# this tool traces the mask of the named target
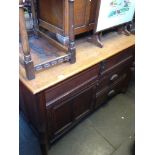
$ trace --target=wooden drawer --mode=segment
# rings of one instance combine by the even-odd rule
[[[97,91],[99,91],[104,88],[104,87],[109,86],[115,83],[116,81],[117,83],[117,80],[123,76],[127,76],[128,72],[128,69],[129,71],[131,64],[132,66],[132,62],[129,58],[129,60],[125,62],[122,64],[117,65],[112,68],[106,72],[105,72],[101,75],[99,79],[99,83],[97,89]]]
[[[119,93],[121,93],[124,87],[124,84],[126,80],[125,81],[125,77],[121,77],[123,78],[117,83],[116,83],[110,87],[110,88],[107,94],[108,98],[110,98],[114,96]]]
[[[96,101],[95,108],[97,108],[103,103],[107,101],[107,99],[108,99],[119,93],[123,91],[124,87],[126,87],[126,85],[125,85],[128,79],[128,76],[129,72],[124,72],[124,74],[115,81],[115,83],[109,86],[105,86],[104,89],[101,90],[96,93]]]
[[[101,61],[100,75],[104,74],[104,72],[106,72],[112,68],[113,68],[118,65],[121,64],[123,65],[125,62],[131,60],[129,61],[133,60],[133,52],[132,52],[134,49],[134,47],[130,47],[126,49],[119,53],[120,54],[115,55],[108,59],[102,62]]]
[[[86,70],[80,73],[79,74],[68,79],[45,91],[45,96],[46,102],[48,105],[51,104],[47,102],[51,102],[52,104],[53,100],[59,99],[57,98],[63,98],[69,94],[72,94],[70,93],[74,92],[83,87],[87,87],[87,85],[89,85],[93,83],[95,83],[99,73],[99,64],[98,64],[94,66],[89,69]]]
[[[96,102],[94,107],[95,109],[99,107],[104,103],[105,103],[107,99],[108,99],[107,94],[109,90],[109,87],[105,87],[105,89],[101,90],[101,91],[96,93]]]

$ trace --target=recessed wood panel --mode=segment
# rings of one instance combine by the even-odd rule
[[[74,98],[73,106],[74,116],[77,120],[78,119],[84,116],[89,113],[89,112],[91,109],[93,99],[94,87],[92,87],[86,90],[81,92],[78,96]]]
[[[95,23],[96,13],[97,9],[96,11],[97,7],[97,0],[91,0],[91,5],[90,12],[89,23]]]
[[[60,103],[52,108],[48,110],[48,113],[50,113],[51,117],[49,120],[50,120],[49,125],[54,132],[55,134],[59,132],[69,126],[70,123],[71,125],[72,119],[72,104],[71,106],[72,101],[73,100],[69,101],[68,101]]]
[[[51,24],[60,28],[63,28],[63,1],[61,0],[40,0],[38,1],[39,9],[39,18],[46,22],[50,23]]]
[[[75,0],[74,11],[74,17],[75,23],[75,27],[79,27],[83,25],[85,25],[86,11],[87,0]]]

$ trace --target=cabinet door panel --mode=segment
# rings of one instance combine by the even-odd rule
[[[86,12],[87,0],[76,0],[75,2],[74,9],[74,13],[75,17],[74,15],[75,21],[75,27],[79,27],[85,25],[85,20]]]
[[[53,25],[62,29],[63,27],[63,5],[62,0],[38,0],[39,13],[39,17],[40,19]]]
[[[68,101],[67,101],[60,103],[59,103],[53,107],[48,110],[49,123],[49,127],[51,131],[53,131],[54,134],[57,134],[66,128],[71,124],[73,119],[72,110],[72,100]]]
[[[94,91],[95,87],[93,86],[89,88],[88,89],[83,91],[78,95],[76,95],[78,96],[74,98],[73,106],[74,116],[75,119],[79,119],[83,117],[89,113],[91,111],[93,102]]]
[[[95,0],[91,0],[91,3],[90,14],[89,25],[91,23],[95,23],[96,14],[97,8],[97,3],[99,3]],[[90,1],[90,0],[89,0],[89,1]]]
[[[89,88],[81,90],[79,88],[79,93],[76,95],[72,97],[68,96],[68,100],[62,101],[58,101],[51,106],[47,107],[48,123],[48,127],[49,135],[57,136],[66,130],[75,123],[76,123],[76,120],[82,118],[88,114],[91,110],[92,109],[93,97],[95,98],[95,94],[94,89],[97,87],[93,86],[96,84],[92,84],[94,85],[89,87]]]

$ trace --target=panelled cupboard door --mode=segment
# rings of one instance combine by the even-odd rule
[[[51,133],[51,132],[56,135],[57,134],[68,127],[69,126],[70,126],[73,120],[72,110],[72,106],[73,100],[69,100],[65,101],[59,102],[58,103],[49,109],[48,110],[48,126],[50,134],[49,132],[50,135]]]
[[[91,111],[93,102],[94,90],[97,87],[93,86],[90,86],[89,88],[82,90],[74,96],[72,97],[68,100],[63,101],[59,101],[55,104],[49,108],[47,110],[48,119],[48,123],[49,135],[55,135],[55,136],[62,133],[62,132],[74,123],[76,122],[76,120],[81,118],[85,116]]]
[[[74,99],[73,103],[73,107],[74,119],[76,119],[76,120],[81,118],[85,116],[92,110],[93,102],[94,100],[93,99],[95,92],[94,93],[95,87],[96,86],[92,86],[90,87],[85,90],[80,92]]]

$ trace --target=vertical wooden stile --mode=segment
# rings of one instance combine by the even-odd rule
[[[69,52],[71,55],[70,62],[71,64],[76,62],[76,53],[75,42],[74,27],[74,0],[68,0],[69,2]]]

